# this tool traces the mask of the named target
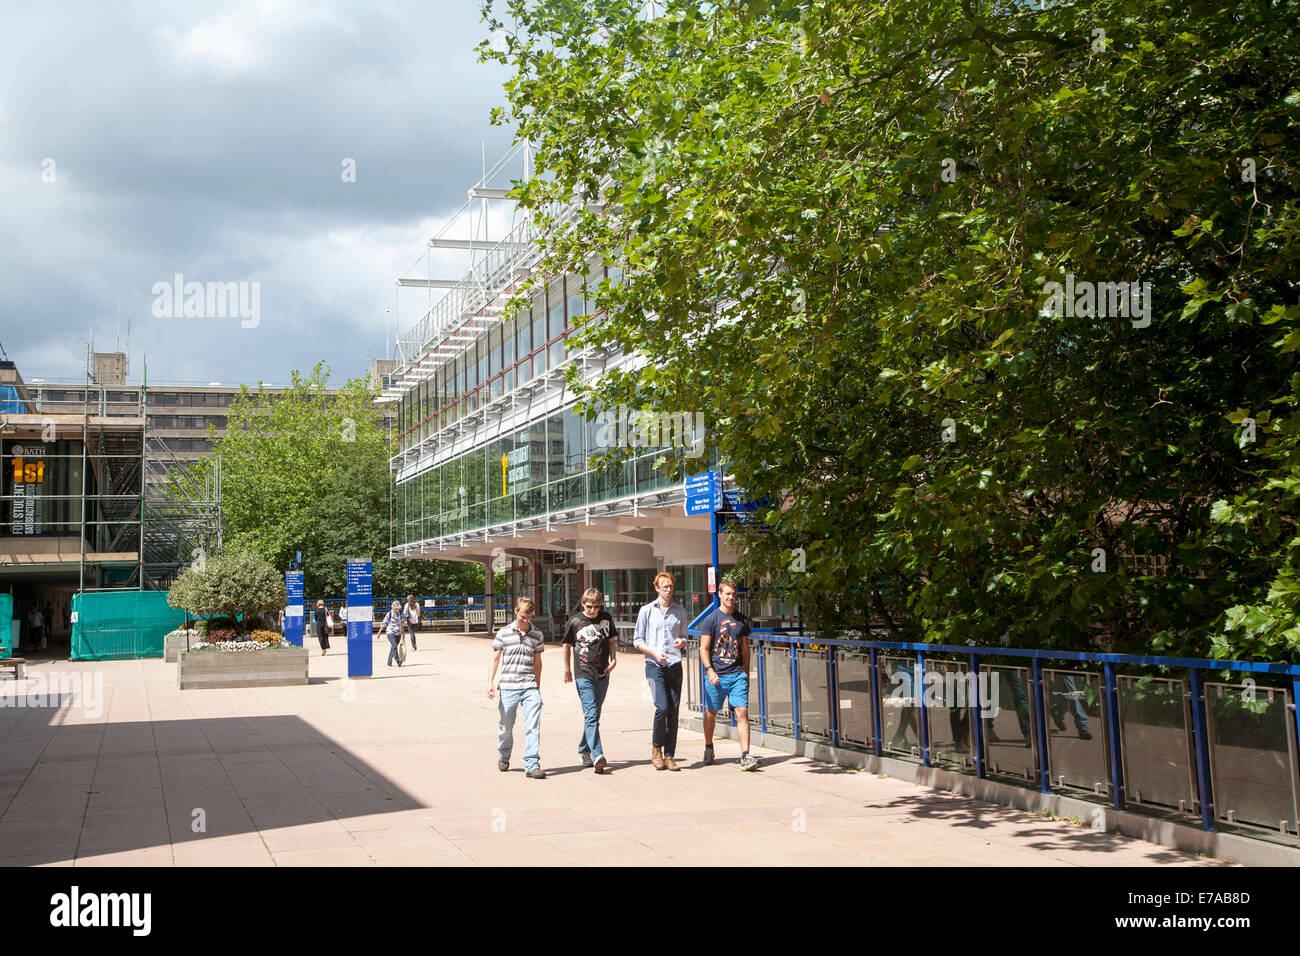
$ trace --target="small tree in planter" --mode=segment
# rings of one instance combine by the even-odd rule
[[[283,578],[274,568],[255,552],[247,550],[232,550],[196,563],[180,575],[170,589],[168,602],[171,606],[183,609],[208,622],[208,640],[234,639],[238,630],[249,631],[254,627],[256,618],[284,606],[286,595]],[[236,627],[215,629],[210,626],[214,617],[228,617],[233,621],[242,615],[244,621]]]

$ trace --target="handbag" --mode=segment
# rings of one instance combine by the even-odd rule
[[[397,649],[397,655],[399,662],[404,663],[407,657],[407,649],[404,636],[399,641]]]
[[[326,618],[326,624],[327,628],[331,631],[334,629],[335,623],[334,617],[332,613],[327,613]]]

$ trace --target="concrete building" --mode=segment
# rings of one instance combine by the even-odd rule
[[[0,463],[4,470],[0,514],[0,595],[12,595],[14,619],[25,634],[31,607],[54,619],[46,638],[64,644],[70,629],[64,611],[78,591],[165,589],[201,548],[212,552],[220,543],[220,471],[201,488],[178,495],[167,476],[210,454],[215,440],[226,434],[230,404],[239,391],[239,385],[128,385],[128,363],[123,352],[92,355],[90,381],[77,383],[24,380],[14,362],[0,362]],[[378,364],[368,372],[373,380],[379,376]]]

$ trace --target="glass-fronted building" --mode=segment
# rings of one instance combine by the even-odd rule
[[[710,601],[706,586],[711,547],[708,516],[685,516],[683,485],[655,460],[684,455],[696,463],[689,472],[705,472],[703,423],[689,412],[666,416],[661,428],[641,429],[623,412],[589,422],[572,410],[577,397],[565,380],[569,367],[586,380],[638,361],[636,357],[573,345],[574,320],[601,321],[593,312],[594,289],[605,279],[618,280],[618,272],[595,264],[587,275],[559,275],[537,284],[528,308],[504,318],[505,306],[542,260],[530,222],[521,222],[499,241],[434,238],[429,246],[465,249],[475,256],[468,274],[458,281],[399,279],[399,285],[447,289],[397,344],[397,366],[381,399],[397,405],[398,445],[391,463],[398,476],[392,556],[474,561],[507,571],[511,595],[529,594],[538,599],[543,628],[555,626],[576,609],[583,588],[599,586],[617,620],[630,627],[638,607],[654,598],[652,579],[660,569],[674,572],[682,606],[701,609]],[[598,468],[595,459],[618,443],[634,446],[631,459],[611,468]],[[469,194],[499,194],[485,178]],[[723,567],[733,563],[724,543]]]

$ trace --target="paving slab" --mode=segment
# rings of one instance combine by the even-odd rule
[[[702,735],[681,729],[678,748],[679,774],[650,767],[651,706],[645,698],[639,655],[621,655],[606,702],[601,735],[612,773],[601,777],[580,767],[576,750],[583,719],[574,685],[564,684],[553,646],[545,657],[541,754],[547,780],[528,780],[522,770],[523,729],[518,725],[511,773],[496,767],[497,706],[483,692],[491,645],[479,636],[427,634],[402,670],[384,668],[388,644],[373,644],[374,680],[350,681],[345,654],[311,653],[307,686],[179,691],[174,665],[161,660],[41,663],[28,669],[102,674],[102,708],[15,706],[0,708],[0,866],[510,866],[835,865],[1015,866],[1224,865],[1218,861],[897,780],[755,747],[763,769],[741,774],[735,742],[718,741],[716,764],[704,767]]]

